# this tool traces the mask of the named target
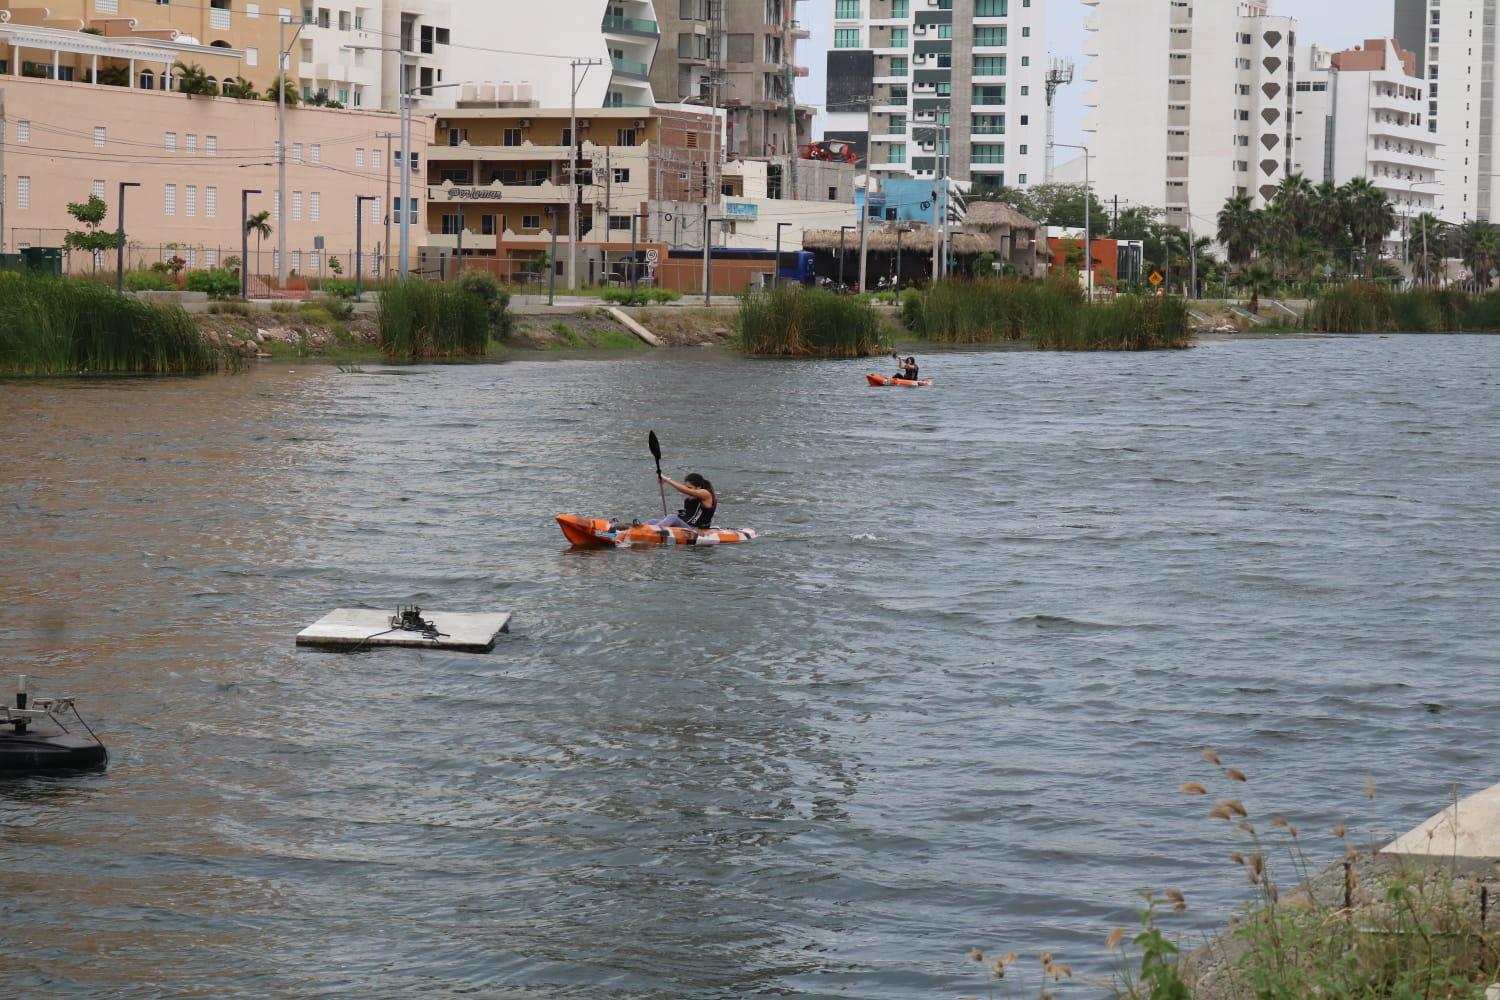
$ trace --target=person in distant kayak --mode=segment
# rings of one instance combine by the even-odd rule
[[[683,508],[673,515],[648,523],[660,527],[678,527],[701,531],[710,528],[717,508],[717,499],[712,484],[699,473],[690,473],[682,484],[668,477],[660,476],[660,482],[673,488],[686,497]]]
[[[908,356],[903,360],[899,360],[899,371],[895,378],[913,381],[919,381],[919,368],[914,356]]]

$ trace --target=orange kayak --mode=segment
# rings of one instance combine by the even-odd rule
[[[927,387],[932,387],[934,382],[930,379],[924,379],[920,381],[894,378],[871,373],[866,376],[870,386]]]
[[[646,545],[713,545],[747,542],[757,537],[753,529],[712,528],[702,531],[672,527],[660,527],[641,525],[614,530],[609,519],[588,518],[563,514],[555,517],[565,536],[572,545],[592,547]]]

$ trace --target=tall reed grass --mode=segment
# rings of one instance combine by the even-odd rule
[[[742,349],[749,355],[816,357],[863,357],[884,351],[887,346],[878,316],[869,303],[817,289],[778,288],[752,293],[742,299],[738,319],[738,330]]]
[[[93,281],[0,275],[0,373],[12,375],[51,375],[86,371],[97,373],[205,373],[238,366],[237,356],[206,340],[193,320],[180,307],[148,304]]]
[[[481,357],[488,348],[490,327],[489,306],[483,299],[459,286],[413,278],[405,283],[389,285],[379,296],[378,333],[381,352],[389,360],[410,362]]]
[[[1028,339],[1039,349],[1093,351],[1150,350],[1184,348],[1192,343],[1186,304],[1176,298],[1121,296],[1108,303],[1087,304],[1076,286],[1055,281],[1039,282],[979,280],[944,282],[926,292],[921,301],[904,310],[905,318],[916,323],[913,331],[928,341],[955,344],[990,343]]]
[[[1316,332],[1349,334],[1398,332],[1409,333],[1500,332],[1500,291],[1477,297],[1458,289],[1393,291],[1367,282],[1352,282],[1326,288],[1319,294],[1307,316],[1308,328]]]

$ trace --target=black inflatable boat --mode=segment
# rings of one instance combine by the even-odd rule
[[[30,698],[27,692],[27,677],[21,676],[13,707],[0,706],[0,774],[86,769],[104,767],[108,758],[107,751],[78,713],[73,698]],[[65,720],[68,714],[87,735],[81,735],[70,730]]]

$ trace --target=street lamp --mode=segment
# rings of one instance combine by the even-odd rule
[[[790,222],[778,222],[776,225],[776,260],[775,269],[773,273],[773,288],[780,288],[782,264],[782,254],[781,250],[782,244],[781,231],[783,227],[792,227],[794,224]]]
[[[384,239],[383,243],[384,255],[387,259],[390,255],[391,235],[391,187],[392,149],[391,140],[400,138],[397,133],[387,131],[375,133],[375,137],[385,139],[386,145],[385,170],[386,170],[384,202]],[[388,267],[384,267],[381,272],[388,276]],[[377,254],[377,264],[381,263],[378,258],[382,255]]]
[[[253,194],[258,195],[264,193],[258,189],[242,189],[242,202],[241,225],[242,248],[240,270],[240,285],[241,297],[242,301],[248,301],[248,197]]]
[[[849,225],[840,225],[839,244],[839,267],[838,272],[839,278],[840,292],[844,291],[845,277],[845,232],[851,230],[856,230],[860,227]]]
[[[1415,192],[1415,188],[1422,186],[1442,186],[1441,182],[1435,180],[1411,182],[1408,186],[1407,212],[1404,219],[1403,257],[1406,268],[1410,272],[1410,241],[1411,207]],[[1427,231],[1428,227],[1424,225],[1422,233],[1423,241],[1423,259],[1425,264],[1428,252],[1428,235]]]
[[[124,288],[124,260],[126,248],[125,215],[125,192],[127,188],[136,188],[142,186],[135,182],[120,182],[118,197],[117,243],[117,293],[123,294]]]
[[[1086,293],[1088,301],[1092,302],[1094,281],[1093,271],[1090,209],[1092,196],[1089,175],[1089,152],[1087,146],[1052,142],[1051,146],[1079,150],[1084,153],[1085,185],[1085,258],[1084,265],[1087,276]]]
[[[638,274],[637,249],[637,220],[650,220],[650,213],[640,213],[631,215],[630,302],[635,305]]]
[[[362,195],[356,195],[356,238],[355,261],[355,302],[359,301],[362,291],[362,252],[363,248],[362,235],[363,206],[365,202],[374,202],[378,200],[376,196]]]

